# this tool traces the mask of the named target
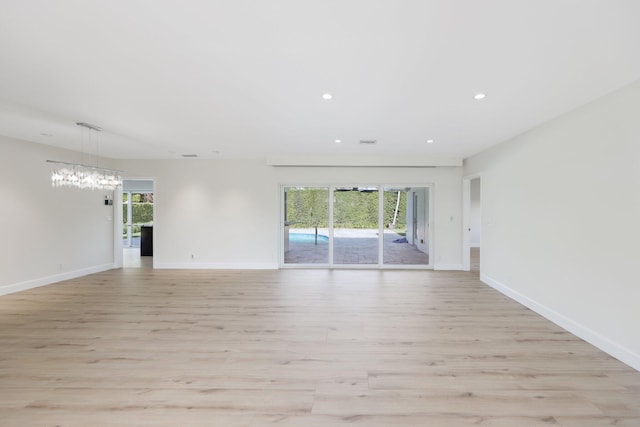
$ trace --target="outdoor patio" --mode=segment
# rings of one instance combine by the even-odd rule
[[[378,231],[370,229],[334,229],[334,264],[350,264],[355,265],[378,264]],[[284,264],[329,264],[329,242],[320,238],[317,244],[313,241],[297,241],[290,236],[297,234],[304,234],[311,235],[315,234],[315,229],[295,229],[290,232],[289,250],[285,253]],[[383,238],[383,255],[384,265],[429,265],[429,256],[409,243],[398,243],[393,241],[404,238],[392,230],[385,230]],[[323,236],[328,236],[328,229],[318,229],[318,235]]]

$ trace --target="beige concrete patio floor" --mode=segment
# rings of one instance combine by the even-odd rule
[[[361,229],[334,229],[334,264],[373,265],[378,265],[378,239],[377,230]],[[383,253],[384,265],[429,265],[429,256],[408,243],[398,243],[392,242],[403,237],[391,230],[385,230],[383,238]],[[285,252],[284,264],[329,264],[329,246],[327,241],[319,240],[317,246],[313,241],[307,242],[289,241],[289,251]],[[290,234],[315,234],[315,229],[296,229],[290,231]],[[328,236],[328,229],[318,229],[318,235]]]

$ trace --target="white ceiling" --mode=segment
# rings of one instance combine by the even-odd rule
[[[115,158],[173,158],[193,153],[206,158],[287,155],[335,156],[340,155],[467,157],[640,78],[640,1],[631,0],[179,0],[1,0],[0,5],[0,134],[31,141],[80,150],[79,120],[103,127],[99,153]],[[374,147],[358,144],[359,139],[376,139]],[[483,101],[472,99],[476,92],[487,92]],[[335,95],[330,102],[320,98],[325,91]]]

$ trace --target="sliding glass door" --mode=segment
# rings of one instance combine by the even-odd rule
[[[283,237],[284,259],[284,264],[329,264],[329,258],[329,187],[284,187],[284,220],[283,227],[284,233]]]
[[[430,208],[431,187],[427,186],[394,186],[376,185],[328,186],[282,186],[282,255],[281,262],[283,266],[369,267],[424,268],[430,266]]]
[[[377,187],[373,186],[359,187],[339,187],[334,189],[333,194],[334,205],[333,210],[333,264],[349,264],[353,265],[378,264],[379,232],[379,192]]]
[[[383,243],[383,259],[385,265],[412,265],[425,266],[429,265],[429,187],[384,187],[384,215],[385,223]]]

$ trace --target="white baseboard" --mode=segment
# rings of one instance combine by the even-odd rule
[[[114,268],[113,262],[108,264],[99,265],[78,270],[66,272],[54,275],[8,285],[0,286],[0,295],[4,295],[22,291],[55,283],[80,277],[112,269]]]
[[[480,243],[470,243],[470,247],[473,248],[480,248]]]
[[[463,268],[462,264],[434,264],[434,270],[435,270],[458,271],[463,269]]]
[[[640,355],[617,343],[612,341],[596,332],[557,312],[520,293],[501,283],[481,273],[480,280],[503,294],[525,306],[566,330],[640,372]]]
[[[185,262],[170,262],[166,263],[162,262],[153,262],[153,269],[200,269],[223,270],[238,270],[242,269],[249,270],[271,270],[278,269],[278,263],[207,263]]]

